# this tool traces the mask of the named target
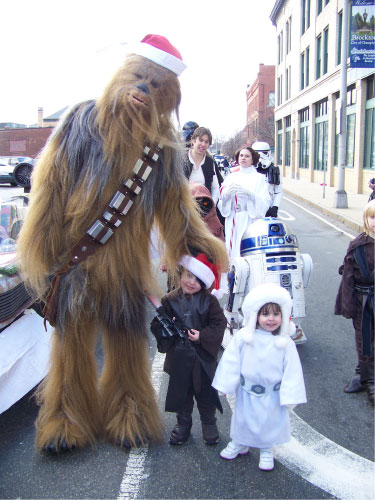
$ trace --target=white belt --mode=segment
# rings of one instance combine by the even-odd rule
[[[246,384],[245,380],[241,374],[241,385],[244,390],[250,394],[257,396],[265,396],[271,394],[280,390],[281,382],[281,381],[273,385],[268,386],[264,386],[260,384]]]

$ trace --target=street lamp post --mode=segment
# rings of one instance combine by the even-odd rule
[[[348,208],[347,198],[347,194],[345,190],[345,175],[346,153],[347,121],[346,115],[347,93],[347,58],[348,36],[348,1],[344,0],[343,5],[342,37],[341,58],[341,67],[340,112],[339,154],[338,163],[338,187],[334,197],[334,208]]]

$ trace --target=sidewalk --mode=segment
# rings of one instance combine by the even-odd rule
[[[283,177],[283,190],[285,197],[289,194],[303,201],[307,204],[317,209],[323,213],[332,217],[348,226],[359,233],[363,231],[363,211],[368,201],[370,193],[362,194],[355,194],[347,192],[347,196],[348,208],[334,208],[334,198],[337,188],[325,186],[325,196],[323,199],[323,186],[317,183],[311,183],[306,181],[287,178]]]

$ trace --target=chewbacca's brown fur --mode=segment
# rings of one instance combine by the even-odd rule
[[[53,444],[58,448],[61,442],[80,447],[93,442],[102,433],[112,442],[133,444],[162,437],[162,425],[150,379],[145,314],[144,289],[154,290],[157,286],[149,256],[150,235],[153,224],[157,226],[162,239],[166,245],[164,260],[172,270],[191,245],[204,252],[223,268],[227,265],[225,246],[207,230],[197,211],[187,183],[183,176],[170,119],[173,111],[177,113],[180,100],[179,83],[174,74],[140,56],[130,56],[111,82],[99,101],[82,103],[71,109],[46,146],[33,173],[30,208],[19,238],[18,247],[23,273],[29,285],[43,298],[48,287],[48,277],[65,266],[73,246],[102,212],[121,182],[128,177],[145,144],[162,142],[165,146],[162,161],[152,172],[131,210],[109,242],[84,262],[67,273],[61,281],[58,302],[58,313],[49,373],[39,390],[41,407],[37,423],[36,445],[39,450]],[[104,334],[105,364],[99,385],[94,355],[95,344],[98,328]],[[151,95],[144,94],[136,87],[141,83],[147,84]],[[133,95],[147,102],[142,105]]]

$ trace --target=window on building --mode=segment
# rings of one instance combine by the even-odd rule
[[[317,15],[319,15],[325,6],[329,3],[329,0],[318,0],[317,3]]]
[[[375,170],[375,99],[373,98],[366,102],[365,128],[364,151],[364,157],[363,168]]]
[[[310,26],[310,0],[301,0],[301,33],[303,34]]]
[[[281,165],[282,161],[282,120],[278,120],[277,123],[277,164]]]
[[[286,72],[285,77],[286,75],[285,82],[285,99],[288,100],[290,98],[289,93],[289,68],[286,68]]]
[[[327,26],[324,30],[323,35],[323,70],[322,74],[326,74],[328,70],[328,28]]]
[[[316,79],[320,78],[321,74],[322,66],[322,52],[321,54],[322,48],[322,38],[321,33],[316,39]]]
[[[373,75],[372,75],[367,78],[366,91],[366,100],[369,100],[374,98],[375,96],[375,76]]]
[[[328,99],[324,99],[315,104],[315,140],[314,163],[314,169],[322,171],[327,169],[328,153]]]
[[[286,50],[286,54],[288,54],[291,50],[291,39],[292,41],[291,28],[292,18],[290,17],[286,23],[285,34]]]
[[[337,42],[337,55],[336,62],[337,60],[337,65],[341,64],[341,60],[342,40],[342,25],[343,17],[343,13],[341,10],[338,15],[338,23]]]
[[[307,47],[305,53],[306,53],[305,62],[305,86],[306,88],[309,84],[309,59],[310,49],[311,48]]]
[[[307,107],[300,111],[299,112],[300,131],[299,150],[299,168],[309,168],[309,159],[310,137],[310,133],[309,126],[310,128],[309,115],[309,108]]]
[[[346,167],[353,168],[354,166],[355,144],[356,113],[355,104],[355,90],[354,86],[349,87],[347,92],[346,123],[346,144],[345,148],[346,154],[345,163]],[[339,152],[340,130],[340,102],[338,98],[340,94],[339,93],[335,94],[337,99],[336,104],[335,135],[334,163],[337,167],[339,163]],[[365,133],[365,143],[366,141],[367,127]]]
[[[356,103],[356,89],[354,84],[347,88],[347,100],[346,105],[349,106],[350,106]]]
[[[290,166],[291,162],[291,117],[290,115],[285,118],[285,144],[284,161],[284,165],[289,166]]]
[[[346,155],[346,166],[353,168],[354,166],[355,142],[355,135],[356,121],[355,106],[347,107],[347,120]]]
[[[274,107],[275,105],[275,93],[274,91],[270,91],[269,93],[269,97],[268,104],[270,107]]]
[[[277,80],[277,104],[278,106],[282,104],[282,74]]]
[[[278,36],[278,64],[280,64],[282,62],[283,58],[283,32],[282,30]]]
[[[307,47],[303,53],[301,55],[301,59],[300,63],[301,65],[300,84],[300,88],[301,90],[308,86],[309,84],[309,47]]]

